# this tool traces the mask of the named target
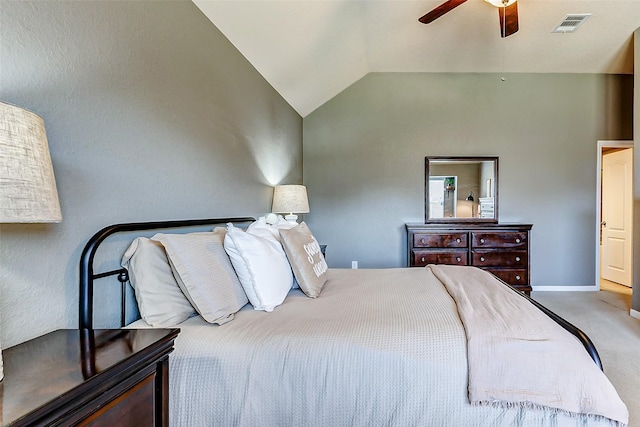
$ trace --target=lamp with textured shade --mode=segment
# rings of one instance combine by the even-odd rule
[[[43,119],[34,113],[12,105],[0,102],[0,223],[35,223],[58,222],[62,220],[58,196]]]
[[[34,113],[0,101],[0,223],[33,223],[60,222],[62,218],[53,170],[43,119]],[[4,378],[2,356],[0,351],[0,380]]]
[[[272,212],[277,213],[289,213],[285,217],[286,220],[293,223],[297,223],[297,217],[296,213],[307,213],[310,211],[308,201],[306,187],[302,185],[278,185],[274,189],[272,208]]]

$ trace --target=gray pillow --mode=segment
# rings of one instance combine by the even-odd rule
[[[195,310],[183,293],[175,279],[164,249],[161,243],[149,239],[145,237],[138,237],[131,244],[123,256],[121,265],[128,270],[130,282],[134,290],[140,314],[145,322],[154,327],[173,327],[195,314]]]
[[[170,264],[177,282],[185,295],[200,315],[207,321],[211,323],[223,324],[233,319],[235,313],[247,303],[248,299],[224,249],[224,232],[217,231],[212,233],[170,234],[157,234],[151,239],[158,241],[164,246]]]
[[[318,297],[327,279],[326,271],[328,267],[324,258],[321,252],[320,246],[308,227],[304,221],[298,225],[288,230],[284,229],[279,230],[283,247],[288,258],[296,279],[303,292],[309,297],[314,298]]]

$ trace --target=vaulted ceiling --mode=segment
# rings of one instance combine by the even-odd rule
[[[441,4],[445,0],[193,0],[198,7],[280,94],[304,117],[349,86],[370,72],[587,73],[633,74],[633,32],[640,27],[640,0],[518,0],[519,32],[506,38],[500,38],[498,10],[483,0],[469,0],[427,26],[419,23],[418,18]],[[552,32],[567,14],[585,14],[592,14],[574,33],[556,33]]]

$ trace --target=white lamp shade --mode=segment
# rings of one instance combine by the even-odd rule
[[[302,185],[280,185],[275,187],[273,197],[272,212],[279,213],[309,213],[309,208],[306,187]]]
[[[12,105],[0,102],[0,223],[33,223],[60,222],[62,219],[55,179],[47,141],[43,119],[34,113]]]

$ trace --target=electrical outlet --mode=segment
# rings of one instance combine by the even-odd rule
[[[358,269],[358,261],[352,261],[352,269]]]

